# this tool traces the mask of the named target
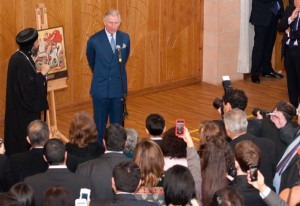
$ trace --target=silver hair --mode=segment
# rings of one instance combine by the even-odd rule
[[[235,134],[239,134],[243,132],[247,131],[248,122],[246,113],[243,111],[237,108],[236,108],[229,111],[224,114],[224,123],[227,128],[231,133]]]
[[[128,153],[132,153],[134,150],[136,146],[138,138],[138,134],[135,129],[131,128],[126,128],[127,138],[123,152]]]
[[[106,22],[109,16],[118,17],[119,21],[120,24],[121,22],[121,17],[119,11],[116,9],[111,9],[107,11],[104,15],[103,21]]]

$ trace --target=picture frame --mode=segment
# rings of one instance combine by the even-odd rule
[[[40,30],[39,29],[38,34],[39,48],[35,56],[33,54],[33,59],[38,69],[44,64],[48,64],[50,67],[47,77],[48,81],[66,77],[68,76],[67,63],[65,46],[64,35],[63,27],[61,25],[60,27],[56,27]]]

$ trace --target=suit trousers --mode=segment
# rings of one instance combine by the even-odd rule
[[[274,15],[273,16],[268,26],[262,26],[254,25],[255,36],[254,37],[254,44],[252,52],[252,62],[251,75],[255,77],[259,76],[261,72],[264,74],[268,74],[274,71],[271,63],[272,53],[274,45],[276,38],[277,30],[276,26],[278,22],[278,17]]]
[[[101,98],[93,97],[94,118],[97,127],[98,133],[98,141],[100,145],[103,145],[103,138],[106,127],[106,125],[108,121],[108,116],[109,118],[110,124],[118,123],[119,124],[123,126],[123,99],[121,98]]]
[[[286,71],[289,100],[297,109],[299,101],[300,93],[300,50],[299,46],[295,46],[297,47],[289,48],[287,46],[284,58],[284,64]]]

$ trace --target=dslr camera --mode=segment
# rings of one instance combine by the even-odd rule
[[[256,117],[257,117],[257,113],[259,110],[260,114],[264,117],[262,118],[267,118],[271,116],[269,115],[273,112],[269,110],[266,110],[258,108],[254,108],[252,112],[252,115]]]
[[[223,79],[222,83],[224,91],[224,94],[229,91],[233,90],[233,87],[230,79],[229,76],[222,76],[222,81]],[[223,99],[219,97],[216,97],[214,101],[213,100],[213,105],[216,110],[221,109],[221,113],[222,115],[224,114],[223,107]]]

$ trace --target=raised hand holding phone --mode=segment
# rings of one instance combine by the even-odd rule
[[[175,135],[179,137],[183,137],[184,135],[185,120],[183,119],[177,119],[176,122]]]

